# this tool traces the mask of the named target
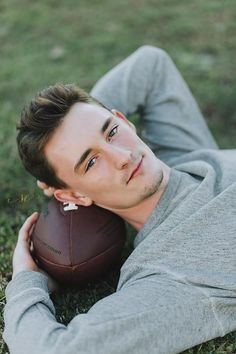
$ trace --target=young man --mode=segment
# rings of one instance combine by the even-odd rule
[[[53,192],[57,199],[87,206],[93,203],[117,213],[137,229],[133,252],[123,265],[116,292],[98,302],[85,314],[78,315],[66,326],[57,322],[55,318],[55,310],[48,293],[48,278],[41,273],[30,254],[30,234],[37,217],[35,213],[27,220],[21,229],[13,260],[13,279],[6,288],[7,303],[4,314],[5,326],[3,335],[11,353],[58,353],[100,353],[104,354],[129,353],[177,353],[197,344],[225,334],[236,329],[236,264],[235,260],[236,240],[236,150],[219,150],[207,127],[189,90],[172,62],[165,52],[153,47],[145,46],[140,48],[101,79],[93,89],[91,95],[102,102],[107,109],[95,102],[88,96],[70,86],[56,86],[42,92],[23,113],[18,140],[19,150],[25,167],[40,180],[47,193]],[[139,112],[147,145],[136,135],[135,128],[125,117],[135,112]]]

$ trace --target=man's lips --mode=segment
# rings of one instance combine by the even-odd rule
[[[131,179],[132,179],[136,172],[138,172],[139,169],[142,163],[143,157],[142,157],[140,161],[136,167],[131,174],[127,182],[127,185]]]

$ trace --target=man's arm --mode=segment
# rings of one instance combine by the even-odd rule
[[[168,164],[176,157],[194,150],[206,148],[216,149],[217,146],[204,120],[195,100],[181,75],[166,52],[160,49],[150,46],[141,47],[101,78],[92,90],[91,95],[95,97],[105,104],[110,109],[115,108],[127,115],[137,112],[141,114],[141,122],[143,126],[143,137],[158,157]]]
[[[154,354],[168,354],[180,352],[192,346],[222,334],[212,309],[211,301],[194,287],[171,278],[166,274],[140,264],[136,264],[135,259],[129,261],[127,266],[123,266],[117,292],[97,302],[87,313],[75,316],[67,326],[57,322],[55,316],[55,309],[48,293],[48,278],[40,272],[30,255],[30,235],[33,225],[37,218],[34,213],[25,223],[20,232],[13,261],[14,269],[14,277],[6,289],[7,302],[4,313],[5,326],[3,337],[7,344],[11,354],[125,354],[130,353],[141,354],[145,353]]]
[[[47,287],[47,278],[39,272],[27,271],[21,271],[8,286],[6,293],[7,297],[7,303],[4,314],[5,326],[3,337],[7,344],[11,354],[132,354],[170,354],[180,352],[188,348],[218,336],[223,335],[213,314],[211,303],[205,296],[188,285],[172,281],[160,276],[155,277],[151,274],[140,275],[140,279],[123,287],[117,292],[99,301],[91,308],[87,314],[81,314],[74,317],[68,326],[58,323],[55,318],[55,310],[52,302],[49,297]]]

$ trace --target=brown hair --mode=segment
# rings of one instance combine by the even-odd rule
[[[64,188],[68,187],[66,183],[56,176],[56,172],[47,160],[44,151],[45,146],[55,130],[61,123],[73,104],[80,102],[96,104],[106,108],[105,106],[80,88],[72,84],[65,85],[63,84],[56,84],[45,89],[38,93],[32,101],[26,106],[22,110],[20,122],[17,127],[19,131],[17,137],[18,148],[20,157],[26,170],[28,171],[39,180],[50,186],[57,188]]]

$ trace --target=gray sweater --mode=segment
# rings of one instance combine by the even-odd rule
[[[55,310],[47,290],[47,278],[42,274],[31,271],[22,271],[6,287],[7,304],[4,311],[5,326],[3,336],[12,354],[139,354],[166,354],[177,353],[197,344],[227,333],[236,329],[236,150],[219,150],[203,149],[183,155],[177,159],[172,167],[168,186],[160,201],[135,239],[134,250],[122,267],[119,283],[115,293],[99,301],[85,314],[79,314],[66,326],[57,322],[55,318]]]

